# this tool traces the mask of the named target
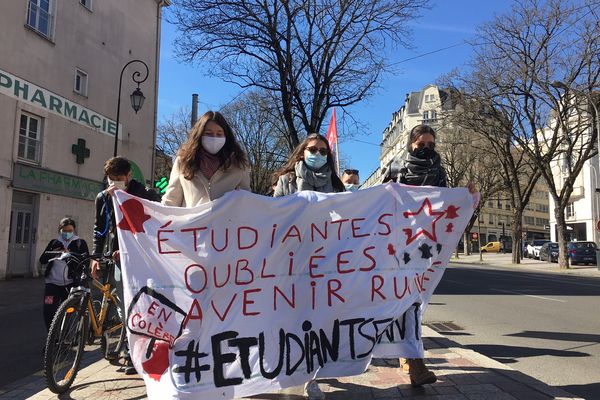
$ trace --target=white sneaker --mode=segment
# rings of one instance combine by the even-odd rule
[[[323,400],[325,399],[325,395],[320,389],[316,380],[311,380],[305,384],[304,390],[309,400]]]

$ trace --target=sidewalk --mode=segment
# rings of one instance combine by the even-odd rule
[[[413,399],[460,400],[505,400],[576,399],[570,394],[545,384],[471,350],[464,349],[424,325],[423,330],[425,341],[427,364],[438,375],[438,382],[423,388],[412,388],[407,375],[402,372],[397,359],[374,359],[367,372],[357,376],[334,379],[319,380],[319,384],[329,400]],[[0,399],[23,399],[27,398],[43,400],[50,399],[146,399],[145,385],[139,376],[127,376],[118,371],[118,367],[114,366],[103,360],[97,361],[99,354],[97,350],[85,358],[87,366],[80,371],[71,390],[60,397],[45,389],[45,380],[41,372],[0,389]],[[302,386],[275,393],[252,396],[251,399],[280,400],[299,400],[304,399]]]
[[[450,264],[464,264],[480,266],[493,266],[513,268],[519,270],[524,270],[549,273],[556,273],[568,275],[579,276],[600,277],[600,271],[596,265],[578,265],[572,266],[568,269],[560,269],[557,263],[553,263],[526,258],[522,260],[520,264],[512,264],[512,254],[505,254],[483,253],[482,257],[484,261],[480,261],[480,255],[477,253],[466,256],[460,253],[457,259],[455,253],[450,260]]]

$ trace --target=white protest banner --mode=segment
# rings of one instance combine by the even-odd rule
[[[473,196],[465,189],[418,187],[390,184],[352,193],[324,194],[307,191],[281,198],[271,198],[234,190],[216,201],[193,208],[166,207],[116,191],[115,202],[124,279],[130,349],[135,368],[143,375],[150,399],[234,398],[273,391],[300,384],[317,377],[337,377],[363,373],[370,361],[375,347],[386,346],[384,353],[394,352],[393,331],[406,329],[397,323],[413,304],[427,302],[440,279],[447,263],[473,212]],[[378,344],[384,335],[391,344]]]

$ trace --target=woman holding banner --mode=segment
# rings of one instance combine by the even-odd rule
[[[320,134],[312,133],[295,149],[286,163],[274,176],[277,181],[273,196],[279,197],[295,193],[304,190],[310,190],[325,193],[344,192],[346,188],[336,173],[333,155],[326,138]],[[305,390],[310,400],[324,399],[325,395],[320,389],[316,380],[311,380],[305,384]]]
[[[208,111],[199,119],[190,131],[188,140],[179,150],[171,172],[168,186],[162,200],[162,204],[171,206],[186,207],[193,207],[221,197],[227,192],[238,189],[250,190],[250,171],[246,155],[237,141],[231,128],[223,116],[219,112]]]
[[[345,191],[344,185],[336,173],[333,155],[326,138],[320,134],[312,133],[299,145],[295,149],[288,160],[284,165],[275,175],[277,179],[277,184],[273,196],[278,197],[283,196],[304,190],[310,190],[324,193],[341,192]]]
[[[398,160],[393,160],[384,179],[384,183],[390,181],[416,186],[426,186],[447,187],[447,176],[439,155],[435,150],[435,142],[436,136],[435,131],[428,125],[418,125],[411,130],[407,147],[407,153],[404,159]],[[410,374],[411,386],[418,387],[436,382],[437,378],[435,374],[427,368],[422,358],[400,358],[400,364],[404,371]],[[466,186],[471,193],[475,193],[476,189],[472,182]],[[419,318],[417,327],[420,337],[422,318]],[[422,353],[424,349],[420,348],[418,352]],[[422,347],[422,341],[418,341],[419,345]],[[420,307],[420,304],[415,304],[414,307]]]

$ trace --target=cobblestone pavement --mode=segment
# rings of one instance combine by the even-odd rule
[[[423,388],[411,388],[408,376],[401,370],[397,359],[374,359],[368,370],[360,375],[349,377],[319,380],[319,384],[328,400],[415,399],[462,400],[506,400],[521,399],[525,400],[550,399],[574,399],[575,397],[561,390],[549,386],[471,350],[460,348],[457,344],[424,326],[427,364],[438,376],[438,382]],[[112,365],[100,359],[97,348],[88,354],[73,386],[70,391],[60,396],[55,395],[45,388],[45,380],[41,372],[13,383],[0,389],[0,399],[96,399],[146,399],[145,382],[138,376],[125,376],[118,365]],[[302,387],[295,387],[273,393],[252,396],[251,399],[280,400],[296,400],[305,399]]]

